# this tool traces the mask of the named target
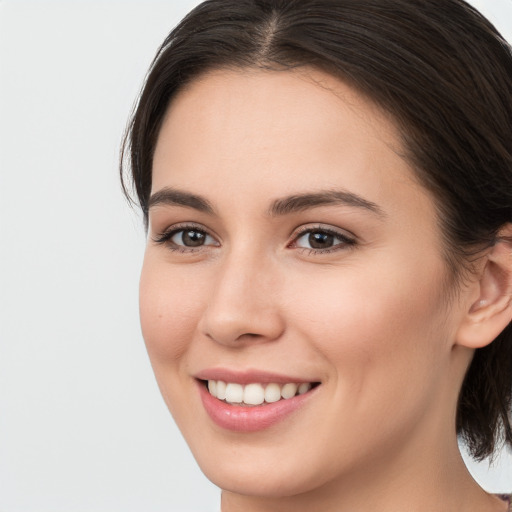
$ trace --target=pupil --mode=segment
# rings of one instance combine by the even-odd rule
[[[203,245],[205,240],[205,234],[198,231],[191,230],[183,232],[182,239],[184,245],[191,247],[195,247]]]
[[[334,236],[327,233],[317,232],[313,232],[315,233],[310,233],[309,238],[309,243],[312,248],[316,249],[320,249],[333,246]]]

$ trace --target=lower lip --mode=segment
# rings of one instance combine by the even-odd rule
[[[305,404],[314,392],[316,388],[302,395],[272,403],[258,406],[247,406],[231,405],[212,396],[206,388],[203,382],[199,382],[200,395],[204,408],[214,423],[224,429],[237,432],[254,432],[266,429],[283,420]]]

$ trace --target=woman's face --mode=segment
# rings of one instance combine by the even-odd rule
[[[143,335],[160,389],[177,423],[206,475],[221,487],[237,493],[277,496],[348,484],[385,464],[391,472],[394,461],[417,463],[438,453],[440,437],[454,438],[455,401],[462,374],[453,361],[454,343],[463,308],[446,300],[447,272],[432,198],[415,180],[411,169],[401,156],[400,140],[394,125],[374,106],[341,82],[315,70],[292,71],[217,71],[196,81],[173,100],[160,132],[154,158],[149,235],[140,284],[140,304]]]

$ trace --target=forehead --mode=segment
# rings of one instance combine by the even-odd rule
[[[251,70],[219,70],[200,77],[177,95],[169,106],[158,138],[153,165],[153,193],[164,187],[193,188],[197,192],[207,196],[220,183],[235,194],[265,190],[267,197],[299,192],[300,187],[323,189],[343,187],[365,194],[375,203],[387,189],[393,189],[398,181],[415,188],[414,176],[407,162],[400,156],[402,152],[399,132],[392,120],[373,103],[336,78],[317,70],[271,71]]]
[[[342,127],[341,121],[346,118],[358,128],[366,131],[368,135],[379,138],[389,146],[400,152],[400,134],[390,117],[374,103],[340,80],[328,74],[312,68],[299,68],[295,70],[275,71],[250,69],[222,69],[204,74],[190,83],[173,98],[165,115],[162,130],[173,136],[181,133],[199,138],[210,130],[221,131],[225,138],[234,121],[238,121],[237,130],[238,138],[242,139],[249,133],[252,137],[251,141],[254,146],[264,138],[276,137],[276,141],[282,148],[284,143],[292,141],[291,137],[285,137],[293,124],[294,132],[307,132],[309,137],[317,133],[319,137],[325,137],[325,131],[321,127],[336,129]],[[259,131],[260,137],[255,138],[255,129],[267,128],[264,132]],[[344,133],[345,140],[353,138],[349,133]],[[193,129],[194,133],[188,133],[185,129]],[[352,136],[360,135],[355,130]]]

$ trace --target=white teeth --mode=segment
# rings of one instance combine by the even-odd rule
[[[222,400],[226,399],[226,383],[222,381],[217,381],[216,386],[216,395],[214,394],[219,400]]]
[[[249,384],[245,386],[243,394],[243,403],[250,405],[261,405],[264,401],[265,395],[263,387],[261,384],[253,383],[254,384]]]
[[[299,385],[298,389],[298,393],[299,395],[304,394],[310,390],[311,388],[311,384],[309,383],[303,383]]]
[[[226,401],[230,403],[242,403],[244,396],[244,388],[242,385],[235,383],[228,383],[226,386],[225,397]]]
[[[296,395],[297,389],[297,385],[293,383],[286,383],[281,390],[281,394],[282,398],[287,399],[291,398]]]
[[[258,405],[276,402],[282,399],[288,399],[297,395],[301,395],[306,393],[312,389],[312,383],[303,383],[299,384],[293,383],[287,383],[283,385],[272,383],[267,384],[253,383],[244,386],[237,383],[227,383],[223,381],[208,380],[208,389],[210,394],[220,400],[224,400],[229,403],[235,404]]]
[[[265,392],[265,400],[267,403],[271,403],[279,401],[281,398],[281,390],[279,385],[274,383],[273,383],[266,385]]]

